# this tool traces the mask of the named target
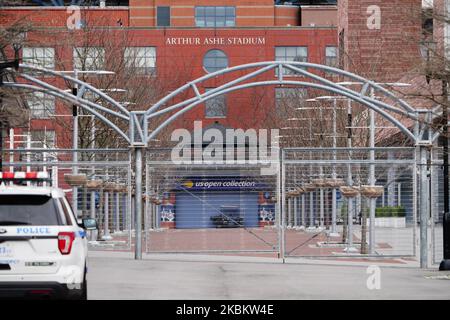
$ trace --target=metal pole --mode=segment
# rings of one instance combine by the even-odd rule
[[[116,196],[115,200],[116,204],[116,227],[115,231],[118,232],[120,232],[121,231],[120,226],[120,211],[121,213],[120,206],[120,192],[116,192]]]
[[[282,258],[284,263],[285,256],[286,244],[286,217],[284,213],[285,211],[286,197],[286,168],[284,158],[285,160],[285,154],[284,150],[281,150],[281,161],[280,165],[281,169],[281,191],[282,189],[281,196],[281,238],[282,242],[280,244],[281,248],[280,252],[281,254],[280,258]]]
[[[73,116],[73,134],[72,139],[73,145],[73,149],[76,150],[78,149],[78,106],[74,105],[72,106]],[[78,188],[74,185],[72,196],[72,205],[74,213],[78,218]],[[78,156],[77,151],[73,151],[73,161],[75,164],[72,168],[73,175],[78,173],[78,166],[76,165],[78,160]],[[72,90],[73,95],[77,97],[78,91],[78,84],[74,83]],[[75,68],[74,73],[74,78],[78,80],[78,72]]]
[[[353,246],[353,198],[347,198],[347,248],[343,251],[349,252],[353,252],[357,250]],[[351,101],[350,99],[348,102],[348,132],[347,147],[350,149],[352,146],[352,132],[351,128],[352,124]],[[349,151],[349,162],[347,168],[347,182],[348,186],[352,186],[353,184],[352,171],[352,167],[350,163],[352,157],[352,153],[353,152]]]
[[[370,219],[369,234],[369,254],[373,255],[375,252],[375,215],[376,199],[370,197],[369,201],[370,207],[370,211],[369,215]],[[376,182],[375,175],[375,167],[374,163],[375,159],[375,150],[371,149],[369,153],[370,162],[369,169],[369,182],[368,180],[370,186],[374,186]],[[370,147],[375,149],[375,111],[372,109],[370,109]],[[371,96],[373,99],[375,95],[374,90],[372,87],[371,92]]]
[[[332,223],[330,236],[339,236],[337,229],[337,192],[336,188],[332,188]],[[337,103],[336,99],[334,99],[333,118],[333,147],[334,149],[338,146],[337,145],[337,107]],[[333,165],[332,170],[332,179],[336,179],[337,176],[336,171],[336,167],[337,166]],[[335,149],[334,151],[333,152],[333,160],[336,161],[337,157]]]
[[[142,260],[142,234],[141,230],[142,226],[142,186],[143,162],[142,147],[136,147],[134,151],[135,151],[135,260]]]
[[[443,183],[444,199],[443,230],[443,260],[440,265],[440,270],[450,270],[450,220],[449,187],[449,154],[448,115],[448,84],[446,80],[443,80],[442,88],[443,92],[443,112],[442,116],[443,120],[443,127],[442,131],[443,139],[443,167],[444,179]]]
[[[95,190],[92,190],[90,196],[90,218],[95,219],[96,219],[96,215],[95,200],[96,194]],[[91,119],[91,148],[94,149],[95,147],[95,119],[94,115]],[[98,235],[97,234],[98,231],[95,230],[91,232],[91,239],[92,241],[97,239]],[[95,168],[96,167],[92,166],[91,171],[92,175],[92,179],[95,179]],[[95,152],[93,152],[92,155],[92,161],[95,162]]]
[[[95,191],[91,191],[90,198],[90,218],[95,219],[96,217],[95,199]],[[95,230],[94,229],[91,233],[91,235],[90,240],[93,241],[97,239],[97,235]]]
[[[298,198],[297,196],[293,198],[294,204],[294,227],[298,227],[298,204],[299,196]]]
[[[309,219],[309,227],[310,229],[314,229],[314,212],[313,214],[314,206],[314,191],[313,191],[311,192],[310,193],[310,197],[309,204],[310,208],[309,213],[310,214]]]
[[[320,200],[320,228],[324,228],[324,220],[325,215],[324,210],[325,210],[324,205],[324,189],[322,188],[321,187],[319,192]]]
[[[305,213],[306,215],[306,209],[305,204],[306,198],[305,194],[302,194],[301,197],[301,226],[306,227],[306,218]]]
[[[292,227],[291,220],[292,222],[292,202],[293,198],[288,198],[287,200],[288,208],[287,227]]]
[[[428,219],[429,214],[428,197],[428,188],[427,165],[427,152],[426,147],[422,146],[420,148],[420,268],[428,268]]]
[[[104,233],[102,237],[103,240],[111,240],[112,238],[110,234],[109,225],[109,193],[107,190],[104,194]]]
[[[322,187],[320,187],[319,190],[319,226],[320,228],[324,228],[324,191]],[[323,166],[319,166],[319,178],[323,180]],[[323,130],[320,136],[320,147],[324,146],[323,145]],[[323,113],[322,106],[320,106],[320,120],[323,121]]]

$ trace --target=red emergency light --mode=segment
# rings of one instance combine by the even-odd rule
[[[19,171],[17,172],[0,172],[0,180],[28,180],[32,181],[45,180],[49,179],[49,175],[48,172],[42,172],[44,171],[38,172],[25,172]]]

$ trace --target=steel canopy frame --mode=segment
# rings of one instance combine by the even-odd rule
[[[162,129],[183,113],[191,109],[197,105],[217,96],[237,90],[259,86],[291,85],[315,88],[324,90],[343,95],[364,105],[378,113],[396,126],[403,132],[417,145],[421,139],[417,135],[406,127],[398,119],[387,113],[390,111],[418,122],[419,116],[417,110],[388,90],[374,82],[352,73],[332,67],[304,62],[282,61],[271,61],[246,64],[217,71],[203,76],[184,85],[161,99],[146,111],[147,120],[177,109],[182,109],[162,123],[147,136],[147,142],[154,138]],[[198,85],[209,79],[238,71],[255,69],[259,69],[221,85],[202,94],[198,89]],[[306,68],[313,69],[347,77],[362,84],[361,91],[356,91],[307,71]],[[255,82],[236,85],[274,69],[278,70],[277,80]],[[284,69],[291,70],[320,83],[285,80],[283,73]],[[184,99],[179,103],[162,108],[167,102],[190,89],[195,92],[195,97]],[[376,99],[367,94],[371,88],[383,94],[385,98],[393,101],[393,105]]]
[[[431,110],[416,109],[387,89],[372,81],[347,71],[328,66],[304,62],[284,61],[271,61],[246,64],[225,69],[205,75],[182,86],[164,97],[145,111],[129,111],[121,104],[91,85],[82,81],[56,71],[32,66],[20,63],[20,68],[44,73],[59,77],[78,85],[80,89],[76,97],[28,74],[18,73],[20,77],[32,82],[38,86],[21,83],[6,83],[7,86],[44,92],[78,105],[89,113],[97,117],[116,131],[129,143],[130,151],[134,151],[136,166],[136,172],[135,191],[137,195],[142,194],[142,151],[160,131],[184,113],[214,97],[231,92],[243,89],[261,86],[289,85],[320,89],[344,96],[363,105],[379,114],[392,123],[411,140],[418,149],[420,156],[415,163],[420,166],[421,186],[426,187],[426,167],[428,150],[432,145],[434,136],[426,135],[428,128],[428,115],[423,122],[419,116],[426,114],[430,114]],[[421,241],[421,266],[426,268],[428,259],[426,250],[427,246],[426,228],[428,212],[425,193],[421,192],[421,199]],[[198,85],[207,80],[219,76],[227,75],[234,72],[251,70],[248,74],[237,77],[216,88],[203,93],[199,92]],[[141,196],[135,196],[135,228],[136,236],[135,259],[142,259],[141,240],[141,219],[142,201]],[[361,85],[360,91],[354,90],[307,71],[309,69],[329,73],[348,78]],[[112,110],[82,98],[83,93],[87,90],[91,91],[118,110]],[[149,120],[175,110],[179,110],[156,127],[153,131],[149,132],[148,127]],[[128,132],[124,132],[99,112],[105,112],[118,119],[128,122]],[[164,107],[170,100],[187,91],[192,89],[196,95],[192,98],[184,99],[179,103]],[[294,71],[312,82],[302,81],[284,80],[284,69]],[[268,72],[273,72],[277,70],[276,80],[245,82]],[[391,113],[413,120],[415,124],[413,130],[407,127]],[[385,100],[378,100],[369,93],[375,91],[382,95]]]

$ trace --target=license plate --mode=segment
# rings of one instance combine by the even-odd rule
[[[11,245],[7,244],[2,244],[4,245],[0,245],[0,258],[9,257],[13,257],[13,249]]]

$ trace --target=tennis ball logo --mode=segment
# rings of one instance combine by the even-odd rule
[[[193,181],[185,181],[183,184],[184,187],[189,189],[193,187],[194,185]]]

